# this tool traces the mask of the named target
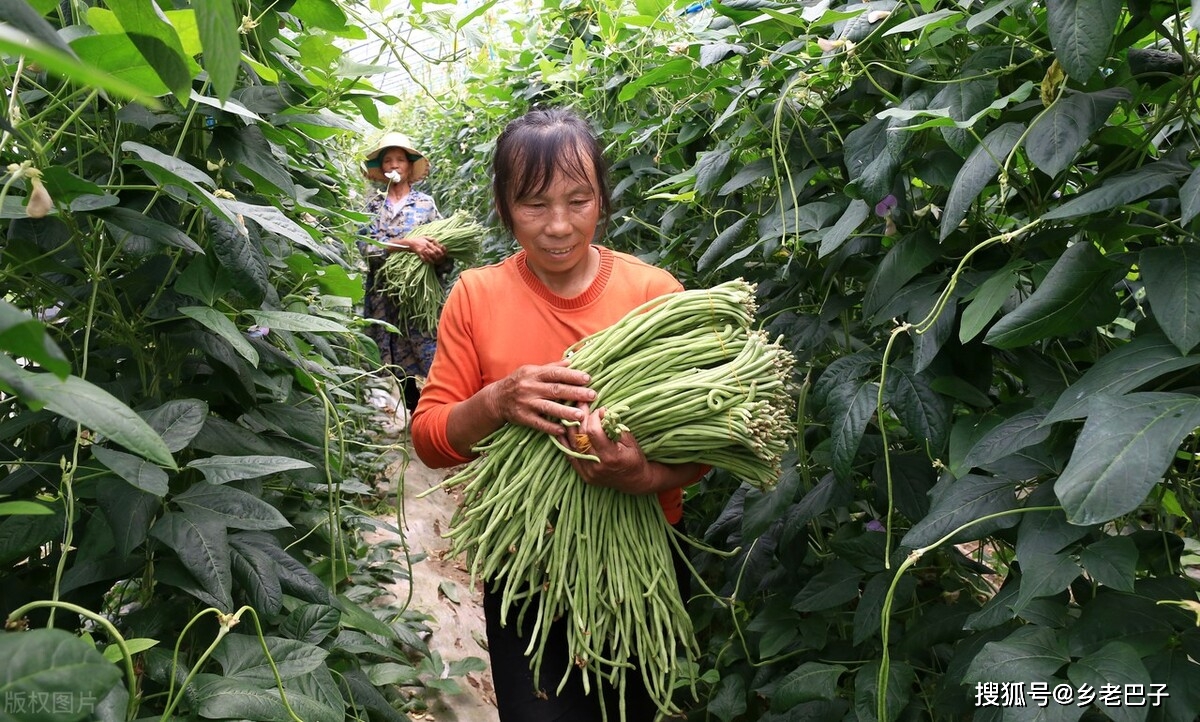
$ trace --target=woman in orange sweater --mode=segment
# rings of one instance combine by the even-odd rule
[[[633,494],[657,494],[669,523],[678,524],[682,516],[682,487],[698,479],[706,469],[698,464],[668,465],[648,460],[630,433],[612,442],[599,427],[604,410],[588,408],[595,395],[584,372],[568,369],[561,356],[573,342],[608,327],[642,302],[683,289],[670,274],[624,254],[593,244],[610,212],[606,162],[588,123],[567,110],[535,110],[509,124],[498,138],[493,163],[493,190],[497,213],[522,250],[496,265],[464,271],[448,297],[439,323],[437,352],[411,426],[414,449],[425,464],[439,468],[468,462],[478,441],[508,422],[528,426],[574,443],[559,420],[579,421],[599,462],[571,461],[583,481]],[[585,695],[577,672],[559,696],[554,691],[568,661],[565,622],[560,621],[544,653],[540,680],[534,680],[525,651],[530,631],[519,629],[515,619],[500,620],[500,593],[485,579],[484,603],[493,676],[501,722],[600,721],[597,694]],[[625,698],[628,721],[653,720],[657,711],[636,674],[630,674]],[[616,690],[605,689],[608,710],[616,709]]]

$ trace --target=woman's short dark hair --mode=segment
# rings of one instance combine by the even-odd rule
[[[556,173],[563,172],[573,180],[588,181],[588,166],[592,169],[598,186],[602,217],[606,224],[612,209],[609,194],[608,167],[598,140],[587,122],[567,108],[535,109],[508,123],[497,139],[492,166],[494,195],[498,214],[504,226],[512,232],[512,205],[516,200],[544,192],[553,181]]]

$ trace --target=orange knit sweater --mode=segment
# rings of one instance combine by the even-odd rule
[[[602,258],[597,276],[585,292],[570,300],[555,295],[540,282],[527,265],[523,250],[496,265],[464,271],[451,291],[439,320],[436,355],[410,426],[416,455],[428,466],[436,468],[461,464],[471,460],[458,454],[447,441],[447,420],[452,407],[524,364],[543,364],[560,360],[565,350],[579,339],[613,325],[629,311],[649,300],[683,288],[668,272],[648,265],[629,255],[598,247]],[[676,524],[682,516],[682,489],[660,492],[659,499],[669,523]]]

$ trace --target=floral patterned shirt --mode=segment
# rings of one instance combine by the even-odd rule
[[[420,191],[412,190],[397,204],[393,204],[387,197],[386,192],[379,192],[372,196],[367,203],[365,212],[371,215],[372,219],[363,230],[362,234],[377,240],[405,238],[414,227],[442,218],[432,197]],[[380,247],[360,241],[360,249],[365,257],[384,256],[387,252]]]

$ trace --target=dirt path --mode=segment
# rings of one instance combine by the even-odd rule
[[[446,665],[471,656],[488,663],[481,591],[469,585],[469,577],[461,559],[447,559],[448,541],[440,536],[448,526],[457,502],[446,492],[436,491],[423,498],[416,496],[436,485],[448,475],[447,470],[430,470],[413,455],[406,434],[402,433],[396,438],[398,458],[387,467],[385,475],[390,492],[403,488],[401,528],[411,555],[427,554],[426,558],[413,564],[411,609],[430,615],[429,627],[434,630],[427,642],[431,651],[436,651]],[[456,678],[463,691],[455,695],[442,694],[428,700],[430,707],[424,718],[441,722],[496,722],[497,718],[490,669]],[[403,581],[386,590],[400,605],[408,598],[409,582]],[[394,534],[382,532],[367,536],[367,543],[395,538]],[[396,516],[385,520],[395,525]]]

